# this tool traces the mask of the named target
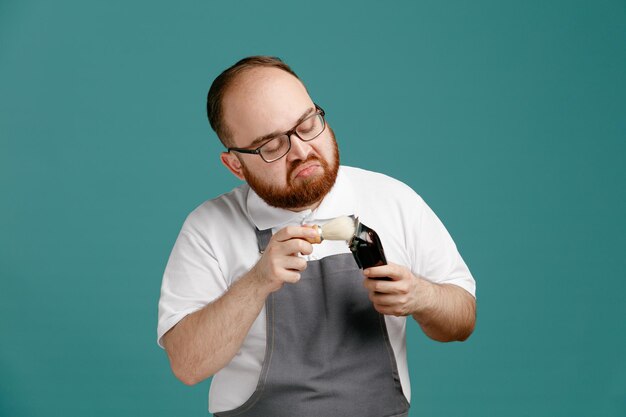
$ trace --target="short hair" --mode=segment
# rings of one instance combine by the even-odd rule
[[[231,133],[228,129],[224,122],[222,104],[225,93],[237,77],[247,70],[262,67],[273,67],[283,70],[299,79],[295,72],[285,63],[279,57],[265,56],[252,56],[242,59],[222,72],[213,82],[209,90],[207,97],[207,114],[209,122],[211,126],[224,146],[229,147],[232,143]]]

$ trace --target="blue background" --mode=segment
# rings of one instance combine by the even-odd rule
[[[205,416],[208,381],[188,388],[172,376],[165,353],[156,346],[156,313],[162,272],[181,224],[193,207],[239,184],[219,162],[220,147],[205,118],[204,103],[209,84],[220,71],[246,55],[269,54],[283,57],[303,79],[315,101],[323,106],[338,137],[343,163],[380,171],[403,180],[421,194],[445,223],[477,280],[479,305],[477,330],[466,343],[442,344],[430,341],[411,323],[408,336],[413,390],[411,416],[626,416],[626,256],[626,169],[626,1],[367,1],[353,2],[231,1],[0,1],[0,416]]]

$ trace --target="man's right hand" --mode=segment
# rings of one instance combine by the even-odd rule
[[[268,244],[263,254],[257,263],[250,272],[252,277],[261,288],[269,294],[280,289],[284,283],[296,283],[300,278],[300,273],[306,269],[307,265],[307,261],[298,255],[308,255],[312,253],[313,249],[312,244],[305,239],[314,239],[319,235],[313,228],[300,226],[287,226],[274,234]]]
[[[274,234],[259,261],[242,279],[238,280],[219,298],[184,318],[164,335],[163,342],[171,362],[172,369],[177,377],[186,384],[192,385],[205,379],[214,374],[228,364],[239,350],[250,328],[264,306],[267,295],[281,288],[285,282],[297,282],[300,278],[300,273],[306,269],[307,263],[299,254],[312,254],[313,246],[304,239],[317,237],[317,233],[314,229],[300,226],[288,226]]]

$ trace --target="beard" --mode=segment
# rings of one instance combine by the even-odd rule
[[[281,187],[266,182],[261,177],[254,174],[247,170],[246,166],[242,162],[242,168],[243,174],[251,189],[255,191],[268,205],[279,208],[293,210],[308,207],[322,200],[325,195],[329,192],[335,183],[339,167],[339,152],[334,133],[331,128],[327,126],[329,130],[333,145],[333,161],[330,162],[316,156],[312,156],[304,160],[300,160],[292,161],[287,170],[286,181],[287,186]],[[297,183],[291,179],[291,175],[299,166],[313,161],[318,162],[323,170],[322,174],[313,178],[308,178]]]

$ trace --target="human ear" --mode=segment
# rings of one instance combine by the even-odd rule
[[[243,181],[245,181],[245,178],[243,174],[243,170],[241,162],[237,156],[229,152],[222,152],[220,155],[221,163],[227,168],[238,178]]]

